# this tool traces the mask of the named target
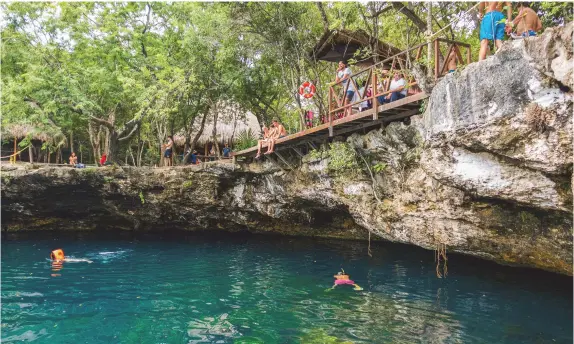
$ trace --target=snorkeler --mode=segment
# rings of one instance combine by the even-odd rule
[[[88,259],[82,258],[66,258],[62,249],[57,249],[53,251],[52,251],[50,255],[50,259],[52,260],[53,264],[60,264],[65,261],[68,262],[83,262],[92,263],[92,261]]]
[[[342,268],[340,273],[339,271],[336,275],[333,276],[335,279],[333,287],[330,289],[334,289],[337,285],[353,285],[355,290],[359,291],[363,289],[352,280],[350,280],[350,276],[349,275],[345,273],[343,269]]]

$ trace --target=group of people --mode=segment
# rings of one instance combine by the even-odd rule
[[[528,2],[519,2],[515,4],[518,6],[518,14],[514,20],[512,20],[512,2],[481,2],[479,5],[479,18],[481,19],[480,32],[480,44],[479,61],[484,60],[489,49],[489,41],[494,41],[497,50],[501,47],[503,38],[505,33],[514,38],[522,38],[536,36],[538,31],[542,30],[542,24],[536,12],[531,9]],[[507,18],[505,18],[502,12],[506,6]]]
[[[341,83],[342,87],[345,92],[343,105],[346,106],[366,98],[368,98],[359,104],[360,111],[372,108],[372,102],[370,98],[373,96],[372,84],[366,85],[366,92],[364,84],[357,92],[354,83],[350,81],[352,72],[346,61],[339,61],[335,83]],[[387,92],[384,91],[387,87],[387,80],[384,78],[390,74],[389,70],[383,68],[382,75],[383,83],[379,82],[377,86],[377,94],[384,93],[376,98],[380,104],[389,103],[406,97],[407,93],[408,84],[403,75],[400,71],[395,71]],[[341,113],[341,117],[352,114],[352,108],[349,106]]]
[[[172,166],[173,164],[172,155],[173,157],[173,150],[174,142],[172,136],[168,136],[167,142],[164,146],[164,151],[165,165],[168,166]],[[184,153],[182,160],[187,156],[186,164],[191,164],[195,165],[202,162],[200,156],[196,150],[193,150],[190,154],[189,150]],[[224,158],[229,158],[231,154],[231,149],[226,142],[222,150],[222,154]],[[204,157],[212,161],[216,159],[217,153],[216,155],[215,145],[212,145],[209,155],[210,156]]]
[[[287,132],[283,125],[278,122],[280,121],[276,118],[273,118],[270,128],[267,128],[264,124],[262,128],[263,134],[263,139],[258,141],[258,151],[256,157],[256,159],[260,158],[261,154],[262,147],[267,144],[268,150],[263,154],[267,155],[274,152],[275,144],[277,139],[287,136]]]

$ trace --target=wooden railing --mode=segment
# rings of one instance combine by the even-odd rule
[[[425,73],[424,67],[429,68],[428,60],[424,62],[423,57],[431,44],[433,52],[434,79],[437,80],[446,74],[451,55],[455,61],[457,67],[471,63],[471,50],[469,44],[445,39],[438,38],[431,42],[420,44],[377,63],[370,67],[353,74],[348,78],[335,83],[330,86],[328,95],[329,113],[328,119],[330,123],[334,120],[352,113],[353,108],[364,102],[370,102],[371,106],[375,115],[379,105],[378,97],[391,94],[390,84],[395,72],[399,72],[403,75],[406,82],[407,95],[422,92],[410,70],[414,62],[418,62]],[[353,102],[346,102],[346,96],[348,89],[358,93],[359,99]],[[462,57],[461,48],[466,48],[466,60]],[[362,87],[358,87],[357,81],[362,79]],[[370,87],[371,95],[367,95]],[[415,56],[410,55],[416,50]],[[383,82],[379,83],[382,78]]]

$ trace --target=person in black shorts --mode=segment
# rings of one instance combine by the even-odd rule
[[[172,136],[168,136],[168,142],[166,146],[166,148],[164,152],[164,156],[167,160],[166,161],[166,166],[172,166],[172,158],[171,160],[172,154],[173,144],[173,140]]]

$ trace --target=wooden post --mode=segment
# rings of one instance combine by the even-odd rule
[[[329,127],[329,132],[332,132],[333,112],[332,114],[332,94],[334,91],[333,87],[330,87],[329,98],[329,111],[328,115]],[[337,106],[339,105],[338,103]]]
[[[373,65],[372,70],[372,90],[371,94],[372,98],[371,102],[373,113],[373,120],[379,119],[378,118],[378,98],[376,97],[377,91],[377,78],[376,69]]]
[[[437,80],[439,76],[439,43],[438,39],[435,39],[434,42],[434,56],[435,74],[435,80]]]
[[[30,143],[29,150],[29,159],[30,163],[33,163],[33,147],[32,143]]]
[[[13,156],[11,158],[11,163],[15,164],[16,162],[17,145],[17,139],[18,138],[14,137],[14,149]]]

